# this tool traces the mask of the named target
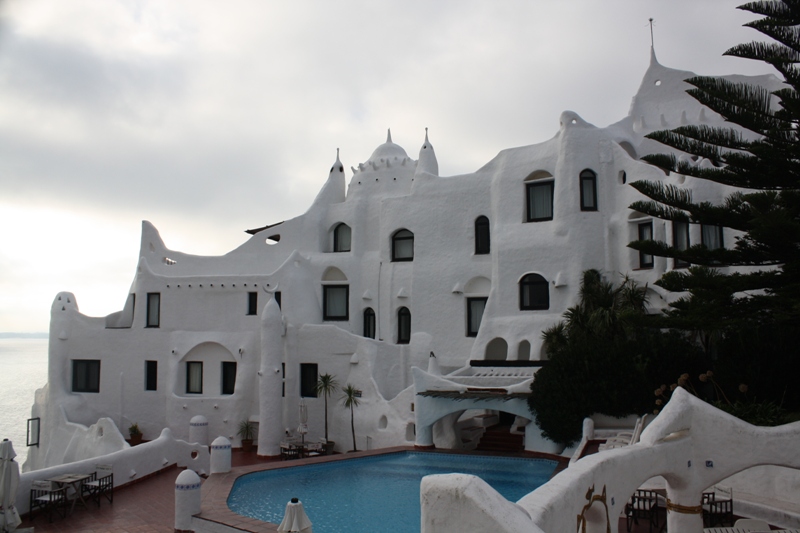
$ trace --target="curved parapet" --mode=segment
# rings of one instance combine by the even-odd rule
[[[421,531],[426,532],[459,531],[489,531],[499,533],[545,533],[532,523],[530,517],[522,507],[507,500],[483,480],[475,476],[464,474],[427,475],[421,482]]]
[[[715,408],[679,388],[662,412],[645,430],[639,444],[591,455],[576,462],[549,482],[516,502],[530,516],[526,531],[545,531],[551,533],[574,530],[576,517],[591,527],[602,527],[616,520],[632,493],[649,478],[661,475],[666,481],[668,508],[668,529],[689,533],[700,533],[703,527],[701,501],[703,490],[747,468],[768,464],[800,469],[800,458],[796,453],[800,438],[800,422],[773,428],[753,426]],[[455,477],[446,483],[436,479],[423,478],[422,490],[423,517],[434,508],[442,516],[466,515],[479,513],[465,510],[469,505],[462,503],[473,481]],[[497,502],[493,497],[492,504],[483,511],[494,515],[483,519],[494,524],[486,530],[501,531],[523,531],[519,524],[525,517],[509,512],[511,502]],[[449,524],[430,524],[423,520],[423,533],[464,531],[463,527],[450,528]]]

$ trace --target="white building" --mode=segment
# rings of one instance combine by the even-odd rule
[[[439,407],[443,417],[434,431],[417,432],[416,393],[431,387],[447,390],[488,387],[518,391],[527,387],[545,353],[540,334],[577,300],[582,271],[595,267],[613,278],[625,273],[650,287],[650,304],[656,309],[665,306],[667,296],[652,285],[674,263],[628,249],[629,241],[648,237],[680,244],[732,245],[735,234],[726,230],[653,220],[627,207],[642,196],[626,184],[644,179],[691,187],[696,200],[720,201],[724,188],[675,174],[668,176],[637,158],[667,149],[642,137],[652,131],[687,124],[721,125],[723,119],[684,93],[689,72],[666,69],[653,56],[627,118],[601,129],[566,110],[554,137],[543,143],[504,150],[476,172],[460,176],[440,177],[434,148],[425,134],[417,160],[388,138],[368,159],[347,171],[338,156],[310,209],[303,215],[254,230],[248,242],[220,257],[200,257],[168,249],[151,223],[143,222],[139,263],[122,311],[99,319],[80,314],[74,294],[59,293],[52,308],[48,386],[37,394],[32,416],[41,418],[41,448],[30,450],[28,467],[38,468],[96,454],[105,438],[94,424],[102,417],[112,418],[123,432],[135,421],[149,440],[167,426],[180,438],[188,438],[191,418],[206,416],[209,436],[223,435],[238,443],[237,426],[242,419],[259,422],[259,454],[276,456],[281,438],[298,425],[298,402],[306,396],[312,440],[322,436],[324,409],[312,389],[318,375],[327,373],[364,391],[355,415],[359,448],[406,444],[459,446],[452,428],[464,408]],[[336,395],[329,406],[331,435],[339,450],[350,449],[349,413],[340,406]],[[441,381],[412,367],[428,368],[431,351],[443,373],[456,373]],[[531,423],[525,448],[552,450]],[[488,361],[498,369],[516,367],[500,379],[500,371],[475,372],[469,361]],[[765,75],[748,81],[776,88],[780,80]]]

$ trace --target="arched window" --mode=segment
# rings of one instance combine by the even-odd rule
[[[540,274],[527,274],[519,281],[520,295],[519,305],[521,310],[544,310],[549,309],[549,290],[548,283]]]
[[[490,226],[489,219],[484,216],[480,216],[475,221],[475,254],[490,254]]]
[[[476,337],[481,323],[488,297],[471,297],[467,299],[467,336],[472,337]]]
[[[526,216],[525,220],[529,222],[548,221],[553,219],[553,205],[554,183],[552,174],[545,170],[537,170],[525,178],[526,186]]]
[[[392,238],[392,261],[412,261],[414,256],[414,237],[413,233],[405,229],[401,229],[394,234]]]
[[[581,211],[598,211],[597,203],[596,174],[592,170],[587,169],[580,172],[580,199]]]
[[[351,229],[347,224],[339,223],[334,230],[333,239],[333,252],[347,252],[351,251]]]
[[[340,282],[347,282],[347,277],[341,270],[335,267],[328,267],[322,277],[323,287],[323,320],[328,321],[345,321],[349,320],[349,285]]]
[[[375,339],[376,335],[376,317],[375,313],[372,308],[366,308],[363,313],[363,337]]]
[[[411,330],[411,315],[409,310],[405,307],[401,307],[398,311],[398,327],[397,344],[407,344],[410,342]]]

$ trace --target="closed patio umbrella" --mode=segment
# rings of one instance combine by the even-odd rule
[[[8,532],[15,531],[21,523],[15,504],[16,497],[20,476],[18,463],[13,459],[16,455],[13,449],[11,441],[4,439],[0,444],[0,526],[3,532]]]
[[[293,498],[286,506],[285,515],[281,523],[278,527],[277,531],[283,533],[312,533],[312,523],[305,512],[302,503],[297,498]]]
[[[304,437],[308,432],[308,412],[307,407],[304,400],[302,398],[299,406],[299,410],[300,424],[297,430],[301,437],[301,441],[304,445]]]

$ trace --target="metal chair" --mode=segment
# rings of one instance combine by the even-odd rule
[[[83,483],[81,487],[82,495],[91,498],[99,508],[102,497],[104,497],[113,505],[113,465],[103,464],[98,464],[95,471],[88,480]]]
[[[659,520],[658,510],[659,506],[657,493],[654,491],[638,489],[625,506],[626,522],[627,531],[630,532],[634,523],[638,525],[638,519],[647,519],[649,524],[649,531],[652,533],[654,527],[658,528]]]
[[[704,492],[702,495],[702,503],[704,527],[729,526],[733,526],[733,506],[732,499],[727,499],[721,500],[717,499],[714,492]]]
[[[30,502],[29,509],[31,521],[33,519],[34,511],[37,510],[48,515],[49,522],[52,522],[54,512],[63,518],[67,516],[67,487],[55,488],[53,483],[49,481],[38,480],[32,482],[30,494]]]

